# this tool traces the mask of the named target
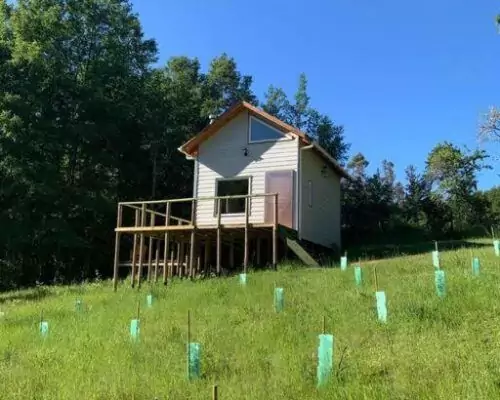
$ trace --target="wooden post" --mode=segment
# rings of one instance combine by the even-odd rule
[[[138,235],[134,233],[133,240],[133,249],[132,253],[131,272],[131,287],[134,288],[135,284],[136,269],[137,253],[137,245]],[[140,211],[136,209],[135,212],[135,227],[139,227]]]
[[[204,246],[204,267],[203,265],[205,275],[207,275],[208,270],[210,265],[210,255],[211,243],[209,238],[208,237],[205,241]]]
[[[373,268],[374,280],[375,292],[378,292],[378,278],[377,274],[376,265],[374,265]]]
[[[115,232],[115,245],[114,260],[113,283],[113,288],[116,293],[118,282],[119,257],[120,243],[120,237],[121,237],[119,232]],[[122,208],[121,204],[118,204],[117,213],[117,228],[121,227],[122,217]]]
[[[244,254],[243,267],[243,271],[246,275],[247,271],[249,258],[249,212],[250,214],[249,206],[250,202],[249,201],[249,197],[245,197],[245,217],[244,238]]]
[[[279,224],[278,217],[278,194],[274,194],[274,216],[273,227],[272,248],[272,256],[273,260],[272,261],[274,270],[275,269],[277,269],[277,265],[278,237],[278,222]]]
[[[164,252],[163,256],[164,260],[163,281],[164,285],[168,284],[167,283],[167,258],[169,251],[169,235],[168,231],[166,231],[164,237]],[[170,202],[167,202],[166,206],[165,227],[168,227],[170,218],[171,204]]]
[[[143,266],[143,260],[144,240],[145,236],[143,232],[140,235],[140,241],[138,269],[137,285],[138,289],[141,287],[142,272]],[[142,204],[141,215],[141,228],[146,226],[146,204],[144,203]]]
[[[196,233],[196,199],[192,199],[191,222],[193,226],[191,231],[190,246],[189,273],[189,277],[192,278],[194,274],[195,263]]]
[[[157,283],[158,279],[159,266],[160,248],[161,239],[157,239],[156,242],[155,265],[154,272],[154,282]]]
[[[183,245],[181,241],[179,240],[177,243],[177,254],[176,271],[176,275],[180,277],[181,275],[181,261],[183,257],[182,251],[183,247]]]
[[[200,273],[201,263],[200,256],[198,256],[197,259],[196,273],[199,275]]]
[[[171,254],[169,270],[169,276],[171,279],[174,273],[174,252],[172,249]]]
[[[147,281],[149,282],[151,281],[151,277],[152,257],[153,238],[151,235],[149,238],[148,261]],[[150,226],[154,228],[155,220],[155,214],[151,212],[150,222]]]
[[[189,273],[188,268],[189,262],[188,255],[185,255],[183,266],[183,273],[188,276],[190,275],[188,275]]]
[[[217,229],[216,250],[216,268],[217,276],[220,276],[221,270],[221,202],[220,198],[217,198],[216,203],[217,201]]]
[[[218,400],[218,387],[217,385],[213,385],[212,396],[212,400]]]

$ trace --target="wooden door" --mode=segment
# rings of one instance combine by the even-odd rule
[[[265,173],[265,193],[278,193],[278,224],[288,227],[293,229],[294,201],[294,170],[287,170],[283,171],[270,171]],[[266,223],[273,223],[274,219],[274,196],[267,196],[265,202],[265,219]]]

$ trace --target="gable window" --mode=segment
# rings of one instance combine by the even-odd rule
[[[243,178],[216,179],[216,196],[244,196],[250,194],[250,180],[251,179],[248,177]],[[245,213],[245,202],[246,198],[242,197],[238,198],[221,199],[221,214],[236,214]],[[215,215],[217,215],[217,200],[215,203]]]
[[[274,141],[285,138],[285,134],[254,117],[250,117],[249,130],[249,143],[256,142]]]

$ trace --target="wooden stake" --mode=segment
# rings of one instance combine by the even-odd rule
[[[218,400],[218,389],[217,385],[213,385],[212,396],[212,400]]]
[[[374,282],[375,288],[375,292],[378,292],[378,279],[376,265],[373,266]]]
[[[436,241],[434,241],[435,246],[435,250],[437,253],[438,249],[438,242]]]
[[[139,320],[140,316],[140,301],[139,299],[137,306],[137,320]]]
[[[325,334],[326,332],[326,318],[327,317],[323,316],[322,333]]]

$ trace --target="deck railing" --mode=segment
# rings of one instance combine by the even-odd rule
[[[168,226],[168,230],[180,230],[192,228],[202,224],[197,223],[197,210],[201,207],[215,211],[209,213],[213,220],[213,224],[206,224],[217,226],[221,224],[228,225],[241,225],[249,223],[252,215],[257,211],[258,207],[262,207],[263,220],[256,222],[273,224],[277,221],[278,193],[264,193],[259,194],[228,196],[219,196],[175,199],[142,201],[122,202],[118,203],[118,210],[117,227],[119,231],[143,231],[145,227],[149,231],[162,231]],[[234,214],[220,212],[224,201],[237,199],[245,199],[244,211],[237,214],[239,218],[232,218],[223,222],[223,218],[230,217]],[[268,204],[273,206],[271,216],[264,214]],[[256,203],[251,200],[260,198],[264,199],[264,203]],[[134,210],[133,218],[125,212]],[[175,216],[173,211],[177,211],[181,216]]]
[[[145,235],[149,236],[148,257],[148,281],[149,279],[153,245],[153,240],[161,241],[163,245],[163,278],[165,283],[167,278],[167,258],[170,253],[169,247],[173,231],[181,231],[190,235],[189,246],[189,270],[194,271],[194,255],[196,230],[201,229],[216,229],[217,272],[220,273],[221,263],[221,237],[223,228],[244,228],[244,269],[245,273],[249,262],[249,229],[255,226],[272,228],[272,242],[273,266],[277,261],[278,211],[278,193],[265,193],[258,194],[231,196],[220,196],[159,200],[145,201],[119,202],[118,207],[115,244],[114,273],[114,287],[116,291],[118,274],[120,243],[120,234],[133,234],[132,265],[132,274],[131,281],[133,287],[135,280],[135,264],[138,263],[138,285],[140,286],[145,245]],[[245,199],[244,212],[236,219],[222,220],[223,215],[221,205],[223,201],[232,199]],[[197,224],[197,208],[203,202],[213,202],[211,206],[214,211],[213,224]],[[254,203],[251,199],[263,198],[262,210],[263,220],[250,223],[250,217]],[[156,250],[156,260],[160,257],[158,244]],[[125,210],[134,210],[133,215],[124,213]],[[271,215],[266,215],[266,210],[272,209]],[[173,215],[173,211],[177,211],[182,217]],[[176,206],[178,210],[173,210]]]

